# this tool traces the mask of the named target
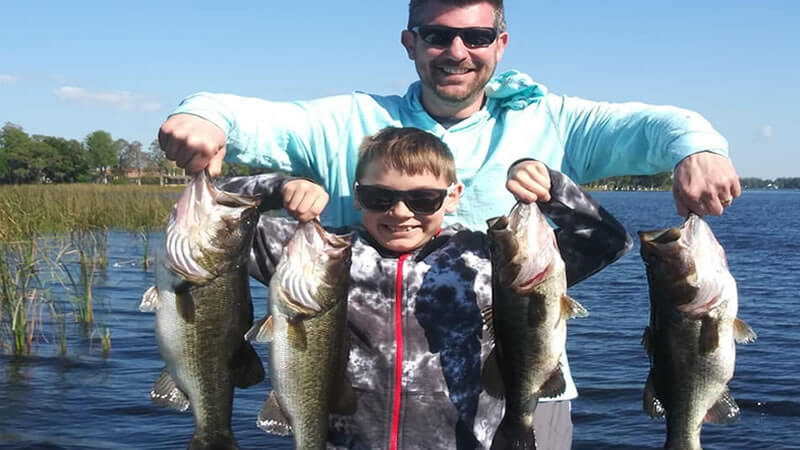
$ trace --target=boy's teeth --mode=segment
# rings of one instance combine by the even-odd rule
[[[397,227],[389,226],[390,230],[394,232],[407,232],[412,230],[414,228],[412,227]]]

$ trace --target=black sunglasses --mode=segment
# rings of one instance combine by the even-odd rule
[[[419,35],[423,41],[432,46],[441,47],[448,47],[456,36],[459,36],[464,43],[469,48],[478,48],[487,47],[495,41],[498,35],[498,29],[491,27],[474,27],[458,28],[436,25],[423,25],[412,27],[411,30]]]
[[[366,209],[378,212],[384,212],[392,208],[398,201],[402,201],[413,213],[421,215],[430,215],[438,211],[442,206],[446,197],[455,189],[456,184],[452,184],[446,189],[416,189],[404,191],[394,190],[373,185],[362,185],[356,182],[355,188],[360,204]]]

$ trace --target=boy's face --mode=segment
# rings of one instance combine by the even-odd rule
[[[404,201],[398,201],[384,211],[377,211],[366,208],[359,199],[358,193],[354,197],[354,207],[362,211],[362,218],[365,229],[380,245],[389,250],[401,253],[410,252],[425,244],[438,232],[441,227],[445,213],[455,212],[463,186],[459,183],[446,197],[441,207],[432,214],[426,215],[413,212]],[[380,160],[369,164],[359,184],[365,186],[376,186],[399,191],[407,191],[417,189],[446,189],[450,186],[443,177],[436,177],[428,172],[412,175],[384,166]]]

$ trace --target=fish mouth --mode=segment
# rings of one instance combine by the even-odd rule
[[[254,223],[261,197],[237,194],[220,190],[212,183],[208,171],[204,170],[194,176],[175,205],[167,227],[166,238],[166,249],[167,263],[170,270],[191,282],[201,284],[215,278],[215,270],[207,260],[214,255],[222,255],[243,249],[240,241],[233,237],[235,229],[243,222]]]

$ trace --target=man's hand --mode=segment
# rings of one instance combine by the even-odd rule
[[[190,114],[177,114],[168,118],[159,129],[159,144],[168,159],[176,162],[178,166],[185,169],[190,174],[195,174],[207,168],[210,176],[216,176],[220,174],[225,151],[226,137],[224,132],[210,121]]]
[[[730,206],[734,198],[739,197],[741,193],[739,179],[731,162],[727,157],[709,152],[701,152],[690,155],[684,159],[674,168],[673,194],[677,211],[681,216],[687,217],[690,211],[702,216],[709,214],[714,215],[721,215],[725,207]]]
[[[548,169],[545,164],[539,161],[531,160],[525,160],[514,165],[510,170],[507,178],[506,187],[514,196],[517,200],[527,204],[538,201],[542,201],[546,202],[550,200],[550,194],[551,182]]]
[[[283,188],[283,204],[288,213],[300,221],[305,222],[310,220],[317,219],[328,203],[329,196],[322,186],[305,179],[297,179],[286,182]]]

